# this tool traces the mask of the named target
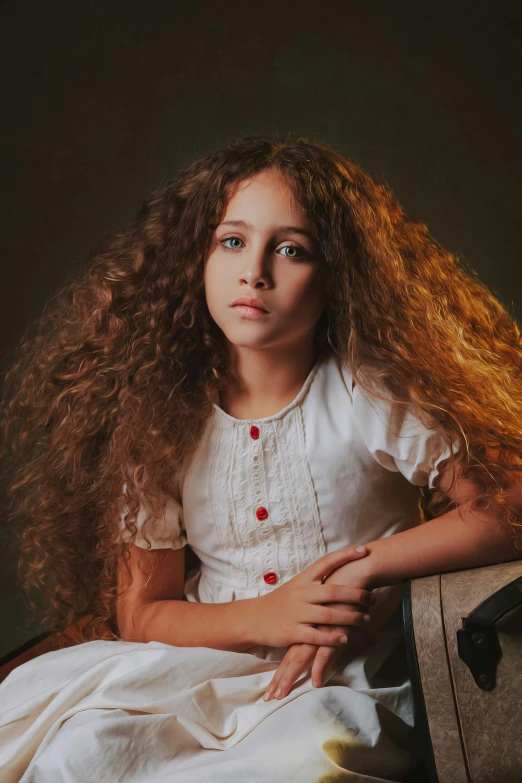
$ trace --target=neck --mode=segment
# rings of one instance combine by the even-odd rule
[[[249,410],[263,412],[255,416],[271,415],[272,409],[276,412],[294,399],[310,372],[316,360],[312,344],[296,350],[275,350],[265,351],[233,346],[232,361],[235,376],[225,391],[221,393],[221,407],[227,412],[242,412],[246,414]]]

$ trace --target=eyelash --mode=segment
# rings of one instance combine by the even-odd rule
[[[299,246],[295,245],[284,245],[281,249],[291,247],[301,251],[303,255],[299,256],[283,256],[293,261],[302,261],[306,260],[310,258],[310,254]],[[228,247],[223,243],[231,239],[238,239],[242,241],[240,237],[234,235],[230,235],[219,240],[219,243],[226,251],[233,252],[241,248],[232,248]]]

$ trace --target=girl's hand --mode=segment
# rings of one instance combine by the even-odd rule
[[[293,644],[289,648],[275,673],[263,699],[269,701],[274,695],[278,698],[284,698],[290,691],[293,684],[299,676],[311,666],[312,685],[319,688],[322,684],[326,667],[337,659],[343,648],[338,646],[305,644]],[[368,568],[369,562],[366,558],[358,562],[349,563],[341,567],[325,581],[332,583],[342,583],[371,589],[372,578],[371,572]],[[350,629],[345,627],[344,632],[349,639]],[[376,597],[371,593],[371,604],[375,603]],[[344,630],[340,627],[335,629],[339,631]]]
[[[284,698],[290,691],[297,678],[311,667],[311,675],[313,687],[318,687],[322,685],[325,671],[327,666],[334,663],[344,648],[340,646],[323,645],[319,646],[311,644],[293,644],[289,648],[275,673],[263,698],[266,702],[273,698]],[[339,626],[333,630],[343,632],[349,640],[351,628]],[[325,629],[324,625],[318,628]]]
[[[365,547],[360,552],[354,547],[347,547],[325,555],[304,571],[275,590],[259,597],[245,600],[245,610],[250,609],[248,622],[249,628],[247,634],[253,643],[275,647],[286,647],[296,643],[304,643],[318,646],[346,644],[347,638],[344,628],[338,631],[339,626],[364,625],[365,610],[370,604],[371,592],[353,585],[325,584],[321,581],[343,564],[364,558],[368,553]],[[251,601],[255,602],[255,609],[249,605]],[[335,604],[326,607],[322,604]]]

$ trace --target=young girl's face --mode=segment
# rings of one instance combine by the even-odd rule
[[[316,324],[326,303],[323,271],[310,225],[302,209],[295,201],[291,190],[282,177],[273,171],[265,170],[239,184],[228,203],[225,215],[213,235],[205,269],[205,295],[210,314],[232,344],[256,349],[279,348],[300,348],[311,341]],[[234,305],[235,300],[242,297],[259,300],[265,311],[246,309]]]

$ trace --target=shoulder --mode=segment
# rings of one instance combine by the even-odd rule
[[[352,416],[352,377],[349,368],[343,365],[339,357],[334,353],[322,358],[318,364],[317,369],[302,405],[304,415],[312,419],[322,418],[340,420],[338,418],[350,420]]]
[[[336,354],[331,354],[323,360],[319,373],[322,377],[325,386],[333,393],[352,400],[354,385],[352,374],[347,364]]]

